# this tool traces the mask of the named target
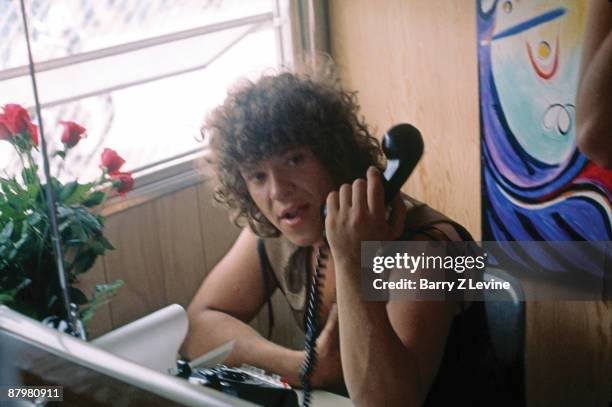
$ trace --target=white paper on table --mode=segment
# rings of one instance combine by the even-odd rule
[[[175,368],[178,350],[186,335],[188,327],[188,318],[185,310],[179,304],[172,304],[112,331],[92,341],[93,345],[123,358],[163,373],[168,373],[170,368]]]

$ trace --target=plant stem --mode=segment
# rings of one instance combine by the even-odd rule
[[[112,190],[112,184],[104,193],[103,199],[96,209],[96,215],[100,215],[102,209],[107,200],[109,195]]]

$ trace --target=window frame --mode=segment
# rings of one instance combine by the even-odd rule
[[[205,25],[90,51],[43,61],[35,63],[35,71],[38,73],[70,66],[85,62],[136,51],[143,49],[235,28],[252,26],[238,40],[233,41],[206,63],[200,66],[162,74],[141,80],[125,83],[69,97],[42,103],[40,108],[47,108],[130,87],[135,86],[205,68],[210,63],[244,37],[262,27],[270,25],[275,32],[276,50],[280,66],[292,67],[294,54],[290,16],[290,0],[270,0],[272,4],[272,11]],[[211,153],[205,144],[201,147],[177,154],[132,170],[134,181],[134,189],[124,197],[114,196],[109,199],[101,212],[105,215],[110,215],[151,201],[203,182],[211,177],[210,169],[205,165],[205,157]],[[30,69],[27,64],[0,71],[0,81],[12,79],[30,75]]]

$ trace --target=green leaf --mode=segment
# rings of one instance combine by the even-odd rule
[[[66,219],[59,224],[58,228],[60,232],[62,232],[71,225],[71,220],[70,219]]]
[[[104,245],[100,242],[96,240],[92,240],[89,244],[89,247],[91,251],[97,255],[102,255],[105,253],[106,249]]]
[[[58,200],[61,202],[64,202],[69,199],[76,190],[79,184],[75,181],[73,181],[68,183],[62,187],[58,196]]]
[[[64,218],[75,215],[74,214],[74,209],[69,207],[63,206],[58,206],[57,208],[58,216],[62,218]]]
[[[15,298],[20,291],[31,284],[31,280],[27,278],[23,278],[23,280],[14,287],[8,290],[4,290],[0,291],[0,304],[4,304],[14,302]]]
[[[28,199],[31,200],[36,200],[39,194],[40,190],[40,184],[38,183],[32,183],[27,186],[28,195]]]
[[[23,168],[22,173],[21,171],[22,178],[25,184],[28,185],[32,185],[39,184],[39,180],[37,174],[37,168],[35,167],[33,168]]]
[[[32,238],[36,238],[34,237],[36,236],[31,233],[29,233],[30,231],[27,220],[24,220],[22,224],[21,235],[20,233],[20,238],[15,244],[15,249],[20,251],[23,245],[24,247],[27,243],[31,242]]]
[[[8,182],[1,182],[0,187],[2,191],[6,197],[9,202],[15,199],[16,194],[14,192],[11,187],[10,182],[6,181]]]
[[[121,280],[117,280],[108,284],[95,285],[96,286],[92,293],[92,299],[87,305],[80,310],[79,315],[84,324],[90,321],[98,307],[107,303],[116,295],[117,291],[125,282]]]
[[[76,303],[74,304],[80,305],[87,304],[89,301],[85,294],[79,289],[74,287],[69,287],[69,293],[71,302]]]
[[[73,263],[73,270],[75,274],[79,274],[83,273],[92,268],[98,255],[94,251],[90,250],[86,250],[86,251],[79,253]]]
[[[60,194],[62,188],[62,184],[56,178],[52,177],[50,183],[56,197]],[[43,189],[45,196],[49,182],[46,182],[48,183],[42,185],[42,191]],[[45,198],[43,195],[43,199]]]
[[[107,284],[96,285],[94,293],[94,296],[97,296],[98,294],[102,294],[106,293],[110,291],[115,291],[126,283],[122,280],[116,280],[112,282]]]
[[[87,207],[93,207],[98,205],[101,204],[105,196],[105,193],[101,191],[97,191],[90,193],[82,202],[83,205]]]
[[[66,151],[60,150],[57,151],[53,154],[60,157],[63,159],[65,159],[66,153]]]
[[[100,235],[95,239],[104,245],[105,249],[110,250],[114,250],[115,248],[110,242],[109,240],[104,237],[105,236]]]
[[[48,300],[47,302],[46,309],[52,309],[55,305],[57,303],[58,299],[57,295],[51,295]]]
[[[5,226],[0,233],[0,243],[3,243],[11,239],[12,234],[14,229],[14,224],[12,220],[5,225]]]
[[[8,294],[2,293],[0,293],[0,304],[9,304],[14,301],[15,297]]]
[[[95,231],[100,231],[102,227],[97,218],[93,215],[87,211],[81,208],[75,210],[76,216],[80,221],[86,225],[91,229]]]
[[[77,184],[77,186],[70,196],[63,201],[65,205],[71,205],[76,204],[82,201],[88,192],[89,192],[93,185],[92,183],[87,183],[85,184]]]
[[[72,222],[70,226],[70,231],[72,235],[72,239],[70,240],[74,240],[80,243],[86,243],[88,239],[88,236],[85,230],[80,222]]]
[[[6,255],[6,258],[8,262],[12,262],[15,258],[18,252],[18,250],[12,245],[10,249]]]
[[[42,217],[39,212],[34,212],[28,216],[27,219],[27,223],[32,226],[34,226],[39,223],[42,219]]]

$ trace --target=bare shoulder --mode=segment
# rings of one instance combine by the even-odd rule
[[[407,232],[414,233],[416,230],[416,234],[410,236],[409,240],[424,241],[442,241],[446,240],[455,241],[463,241],[461,235],[457,230],[455,225],[461,226],[451,218],[426,204],[404,193],[402,197],[407,208],[405,227]]]

